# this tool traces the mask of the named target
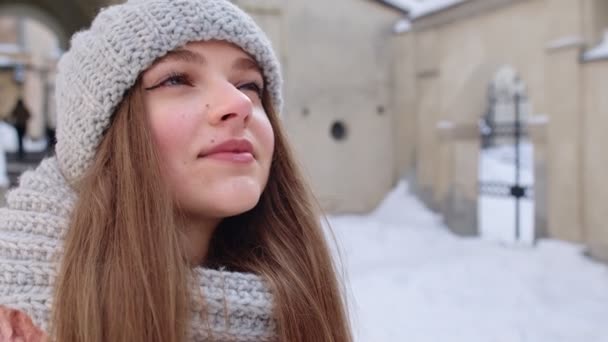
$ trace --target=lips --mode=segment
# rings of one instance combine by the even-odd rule
[[[254,159],[253,152],[253,146],[250,141],[243,139],[231,139],[200,152],[198,156],[200,158],[209,158],[237,162],[249,162]]]

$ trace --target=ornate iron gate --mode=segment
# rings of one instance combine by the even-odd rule
[[[525,198],[534,199],[533,188],[534,187],[523,185],[521,181],[521,147],[522,138],[528,136],[527,130],[522,124],[521,105],[526,96],[517,92],[513,95],[514,113],[514,120],[510,122],[497,122],[495,113],[496,103],[496,98],[490,91],[490,103],[488,112],[480,122],[480,130],[482,145],[483,149],[494,145],[497,139],[512,142],[515,150],[514,166],[515,170],[515,176],[512,183],[500,182],[479,182],[479,193],[491,196],[512,197],[515,201],[515,239],[519,241],[521,232],[520,222],[521,214],[521,200]]]

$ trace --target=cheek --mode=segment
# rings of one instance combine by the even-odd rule
[[[265,113],[262,113],[263,117],[260,118],[257,131],[259,141],[262,148],[267,155],[269,162],[269,164],[273,157],[275,141],[273,128],[268,118]]]
[[[149,112],[152,133],[157,147],[161,156],[166,162],[170,162],[172,158],[178,157],[188,151],[188,147],[195,128],[197,127],[196,121],[196,116],[191,113],[188,113],[186,108],[177,107],[163,108],[157,108]]]

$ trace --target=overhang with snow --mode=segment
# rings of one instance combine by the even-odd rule
[[[422,1],[418,0],[373,0],[390,7],[404,14],[404,17],[395,23],[392,31],[397,34],[408,32],[412,29],[412,21],[447,10],[468,0],[426,0]]]
[[[468,0],[427,0],[423,1],[417,0],[375,0],[391,7],[407,15],[408,18],[412,20],[443,11],[466,1]]]
[[[583,54],[582,58],[584,62],[589,62],[599,60],[604,60],[608,59],[608,31],[606,31],[603,38],[602,42],[598,45],[591,49],[587,51]]]

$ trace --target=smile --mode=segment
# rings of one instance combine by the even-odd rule
[[[249,163],[254,161],[255,157],[253,153],[253,146],[251,142],[245,139],[231,139],[220,143],[200,152],[198,158],[212,159],[217,160],[236,163]]]
[[[222,161],[237,163],[242,163],[244,164],[252,162],[255,160],[252,153],[248,152],[218,152],[216,153],[209,154],[201,158],[208,159],[212,159]]]

